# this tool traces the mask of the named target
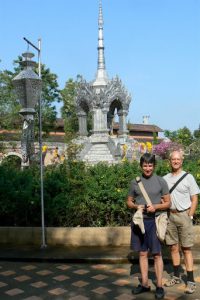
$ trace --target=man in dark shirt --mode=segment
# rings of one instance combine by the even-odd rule
[[[147,193],[151,200],[152,205],[146,205],[146,202],[136,180],[132,180],[127,200],[127,205],[129,208],[137,210],[139,208],[143,209],[143,214],[145,233],[143,234],[138,226],[132,223],[131,230],[131,248],[139,253],[139,261],[142,280],[141,284],[133,290],[133,294],[138,294],[150,291],[148,275],[148,252],[151,252],[154,258],[155,276],[156,274],[157,284],[155,296],[158,300],[164,298],[164,290],[162,286],[163,263],[161,251],[161,244],[157,236],[156,231],[155,217],[163,211],[168,209],[170,205],[170,201],[169,190],[167,184],[163,178],[154,174],[155,165],[156,163],[155,156],[149,153],[145,153],[140,160],[140,164],[142,171],[141,180]]]

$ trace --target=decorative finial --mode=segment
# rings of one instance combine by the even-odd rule
[[[105,66],[104,49],[103,27],[103,17],[102,6],[102,2],[103,1],[99,0],[99,8],[98,27],[98,66],[96,76],[95,82],[94,80],[93,85],[96,86],[103,86],[107,85],[108,79],[108,78]]]

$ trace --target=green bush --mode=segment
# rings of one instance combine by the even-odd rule
[[[70,160],[66,160],[63,164],[54,166],[48,166],[44,168],[44,194],[45,226],[66,226],[70,227],[79,226],[124,226],[129,224],[131,220],[131,212],[126,206],[126,198],[131,180],[140,174],[140,168],[138,162],[131,163],[127,162],[111,166],[101,163],[91,167],[86,167],[84,163]],[[33,166],[28,169],[20,170],[16,165],[2,164],[0,167],[0,203],[1,207],[0,216],[0,226],[41,226],[41,221],[40,170],[38,166]],[[200,161],[188,160],[186,159],[184,163],[184,169],[192,173],[200,185]],[[157,162],[156,170],[157,174],[161,176],[165,175],[170,169],[167,160],[161,160]],[[195,220],[199,223],[200,208],[198,208]]]

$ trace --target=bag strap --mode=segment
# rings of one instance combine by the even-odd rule
[[[140,189],[142,193],[144,198],[146,201],[148,205],[152,205],[152,203],[145,189],[140,177],[138,175],[136,178],[136,182],[137,182]]]
[[[173,185],[169,191],[169,193],[173,193],[172,192],[176,187],[183,179],[185,177],[187,177],[185,176],[189,174],[187,172],[185,173],[181,176],[182,177],[178,179],[180,180],[176,180],[178,181]]]

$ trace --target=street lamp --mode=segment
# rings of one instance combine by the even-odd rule
[[[32,157],[26,149],[31,148],[33,152],[34,135],[33,118],[35,112],[34,108],[37,102],[39,105],[39,138],[40,160],[40,177],[41,205],[41,214],[42,236],[42,243],[41,248],[46,248],[45,227],[44,216],[44,212],[43,173],[42,145],[42,114],[41,93],[42,89],[41,70],[41,39],[38,39],[38,47],[37,47],[24,37],[24,40],[35,49],[37,50],[38,54],[38,75],[32,71],[34,61],[33,63],[31,60],[33,54],[28,52],[24,57],[26,57],[25,61],[21,63],[26,68],[21,72],[13,79],[13,83],[15,87],[16,92],[19,98],[23,108],[19,111],[24,117],[22,145],[22,153],[24,153],[24,162],[27,163],[27,155],[30,162]],[[24,70],[26,76],[22,75]],[[27,145],[31,145],[28,148]],[[31,136],[31,138],[28,137]]]
[[[42,87],[42,81],[37,74],[33,71],[33,67],[35,67],[36,63],[30,59],[35,55],[33,53],[27,52],[22,54],[24,60],[20,63],[23,69],[18,75],[14,77],[13,82],[14,87],[18,98],[22,107],[22,108],[19,112],[23,117],[23,124],[21,144],[22,158],[22,167],[29,166],[33,162],[34,152],[34,124],[35,106],[39,100]]]

